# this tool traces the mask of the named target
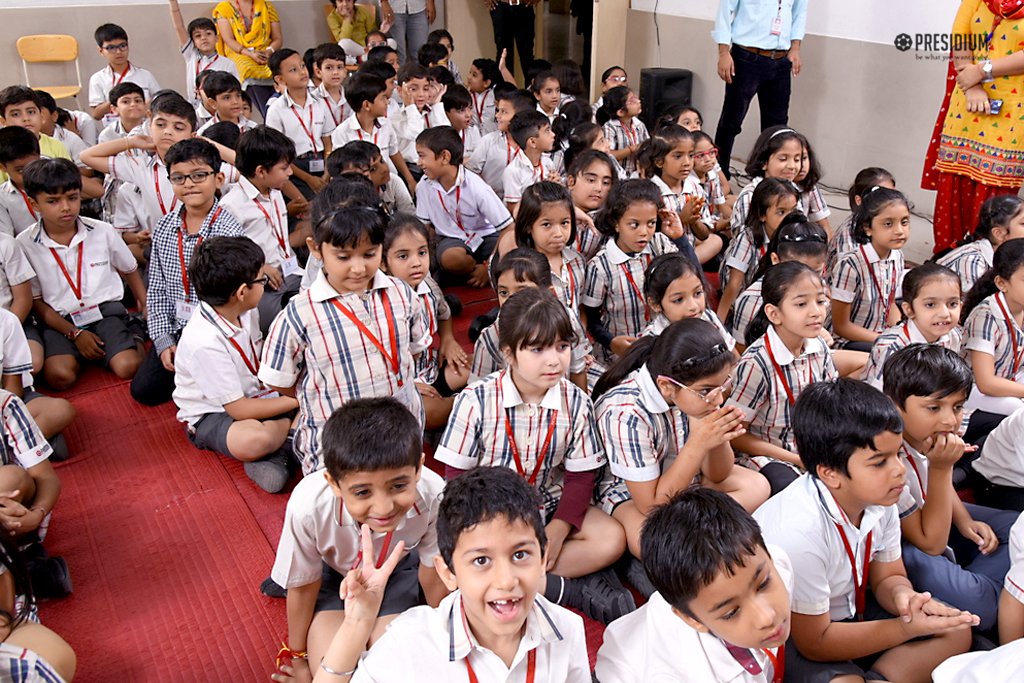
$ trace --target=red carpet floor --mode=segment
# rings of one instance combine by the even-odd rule
[[[260,596],[257,585],[270,573],[288,496],[265,494],[247,480],[240,464],[193,448],[176,422],[174,405],[145,409],[130,399],[127,384],[104,372],[89,369],[76,387],[65,395],[78,409],[78,418],[66,436],[74,457],[56,466],[64,487],[46,542],[51,554],[67,558],[75,590],[71,597],[41,605],[42,621],[69,641],[79,656],[77,681],[268,681],[279,641],[286,632],[285,602]],[[458,339],[469,348],[466,331],[472,318],[495,305],[490,290],[453,289],[464,302],[464,312],[455,323]],[[603,625],[586,621],[592,660],[603,635]]]

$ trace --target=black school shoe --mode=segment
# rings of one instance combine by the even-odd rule
[[[62,462],[67,460],[70,456],[67,443],[62,433],[58,433],[49,440],[52,451],[49,460],[52,462]]]
[[[265,596],[275,598],[285,598],[287,594],[287,589],[276,583],[271,577],[267,577],[261,584],[259,588],[260,593]]]
[[[478,316],[473,320],[468,329],[468,336],[471,342],[475,343],[484,329],[488,327],[497,320],[500,308],[496,306],[488,312]]]
[[[633,557],[631,557],[626,568],[625,577],[628,582],[646,599],[650,599],[651,595],[657,590],[651,581],[641,561]]]
[[[448,305],[451,313],[451,318],[456,318],[461,315],[464,306],[458,296],[448,293],[450,294],[444,294],[444,299]]]
[[[38,541],[33,541],[21,548],[21,553],[25,561],[27,570],[31,580],[33,592],[36,597],[42,599],[54,599],[64,597],[74,591],[66,561],[61,557],[49,557],[42,543]]]
[[[577,609],[590,618],[606,624],[637,609],[631,594],[623,585],[613,571],[609,568],[580,578],[564,580],[564,590],[560,604]]]
[[[255,484],[268,493],[279,493],[287,484],[291,474],[289,464],[292,458],[290,449],[286,450],[283,448],[260,460],[245,462],[243,467],[246,474]]]

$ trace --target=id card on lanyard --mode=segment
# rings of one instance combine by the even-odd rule
[[[777,13],[771,23],[771,35],[776,36],[781,36],[782,32],[782,6],[783,0],[778,0],[778,8]]]
[[[325,163],[323,158],[320,158],[320,151],[318,148],[315,136],[313,135],[314,119],[313,112],[314,108],[314,103],[309,101],[309,123],[308,128],[294,104],[290,105],[290,109],[302,128],[311,143],[313,157],[309,161],[309,172],[314,174],[323,173],[325,169]],[[307,98],[311,97],[307,95]]]
[[[69,313],[75,327],[82,327],[101,320],[102,316],[98,305],[85,306],[82,284],[82,272],[84,257],[84,240],[78,243],[77,254],[76,277],[72,280],[70,273],[64,261],[54,248],[48,249],[75,297],[78,301],[79,308]]]
[[[454,214],[448,209],[441,191],[437,190],[438,197],[444,211],[455,223],[460,232],[464,235],[466,245],[472,253],[478,250],[483,242],[483,237],[477,232],[470,233],[464,226],[463,219],[460,208],[461,196],[461,185],[457,185],[455,193],[455,209]]]
[[[287,277],[301,271],[297,258],[290,251],[287,239],[287,231],[282,219],[280,210],[276,199],[271,200],[274,212],[273,217],[257,198],[253,198],[253,202],[265,217],[277,244],[282,260],[282,276]]]

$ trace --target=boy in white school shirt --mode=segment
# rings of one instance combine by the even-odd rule
[[[40,159],[29,165],[24,171],[25,189],[40,217],[38,224],[19,235],[17,242],[37,274],[33,285],[34,311],[40,323],[46,357],[43,370],[47,383],[56,390],[68,389],[78,378],[81,360],[102,361],[121,379],[132,378],[142,361],[141,343],[127,327],[127,313],[121,301],[124,296],[124,283],[128,284],[142,310],[146,309],[146,292],[134,257],[110,224],[78,216],[81,203],[81,176],[72,161],[64,159]]]
[[[852,680],[880,676],[889,681],[924,680],[941,661],[970,648],[970,627],[978,624],[977,616],[944,605],[925,593],[917,593],[908,580],[901,560],[899,519],[895,505],[902,494],[906,479],[899,452],[903,425],[895,406],[879,391],[857,380],[841,379],[810,384],[798,396],[792,418],[798,450],[807,472],[754,512],[767,543],[779,546],[789,555],[793,569],[791,645],[786,652],[786,676],[798,681],[829,681],[840,675]]]
[[[790,634],[790,594],[794,571],[784,550],[766,546],[757,523],[735,500],[723,493],[706,488],[694,488],[680,493],[648,515],[641,539],[643,561],[648,576],[659,590],[638,611],[614,621],[606,631],[594,671],[601,683],[644,683],[648,681],[781,683],[784,674],[785,644]]]
[[[182,56],[185,62],[186,97],[192,104],[198,104],[195,81],[198,74],[205,71],[220,71],[228,73],[238,79],[239,73],[236,64],[228,57],[217,52],[217,26],[210,17],[197,17],[185,25],[181,13],[178,0],[168,0],[172,23],[179,41]]]
[[[431,80],[427,69],[416,62],[408,62],[400,69],[397,78],[403,105],[399,111],[390,116],[399,144],[400,151],[407,164],[415,166],[418,161],[416,151],[416,139],[421,132],[432,127],[450,125],[444,111],[441,101],[442,92],[437,83]]]
[[[244,102],[241,84],[235,76],[229,73],[219,71],[210,73],[203,82],[202,95],[210,109],[215,113],[198,128],[197,135],[203,135],[208,128],[220,122],[229,122],[235,124],[241,133],[255,128],[257,124],[244,115]]]
[[[420,588],[430,605],[437,605],[448,591],[436,571],[438,499],[445,485],[438,475],[423,467],[422,431],[415,417],[392,397],[350,400],[336,410],[325,424],[323,438],[325,471],[310,472],[295,488],[290,498],[271,576],[274,583],[287,588],[288,639],[278,658],[286,663],[285,674],[292,673],[300,681],[309,681],[320,669],[320,660],[338,629],[357,624],[368,627],[350,642],[358,657],[370,639],[377,639],[395,616],[420,603]],[[389,559],[390,579],[379,586],[377,607],[372,616],[357,608],[352,620],[339,588],[346,576],[383,565]],[[293,680],[286,675],[274,674],[274,681]],[[413,676],[401,680],[436,680]]]
[[[30,227],[38,221],[38,215],[24,190],[22,173],[29,164],[40,158],[40,148],[38,139],[30,130],[17,126],[7,126],[0,129],[0,172],[6,173],[8,177],[0,186],[0,232],[13,238]]]
[[[471,97],[469,92],[464,86],[456,84],[448,87],[442,96],[441,100],[448,122],[458,133],[463,143],[465,158],[471,158],[480,140],[481,136],[479,127],[472,125],[473,110]]]
[[[390,682],[431,681],[590,683],[591,679],[582,618],[542,598],[546,542],[538,494],[515,471],[501,467],[482,467],[471,470],[448,483],[441,501],[437,527],[437,544],[441,554],[434,557],[434,566],[451,593],[436,607],[415,607],[397,618],[360,661],[362,646],[371,632],[385,582],[395,562],[394,556],[377,570],[367,566],[348,575],[340,590],[352,607],[319,664],[316,681]]]
[[[322,101],[326,107],[328,115],[335,127],[347,119],[351,112],[348,106],[343,85],[348,75],[346,63],[346,53],[341,47],[333,43],[324,43],[315,49],[313,54],[314,72],[321,82],[313,91],[313,96]]]
[[[155,77],[148,71],[132,64],[129,58],[129,43],[127,34],[123,28],[115,24],[108,23],[98,27],[94,33],[99,53],[107,60],[107,66],[91,76],[89,82],[88,104],[93,118],[104,121],[104,125],[108,125],[115,119],[109,110],[109,93],[112,88],[123,82],[132,82],[137,84],[144,90],[146,102],[150,100],[160,89]]]
[[[481,138],[472,156],[466,160],[466,168],[480,175],[499,197],[504,197],[504,187],[503,178],[505,170],[517,156],[521,155],[521,151],[508,132],[509,123],[517,113],[535,110],[535,100],[529,92],[516,89],[513,84],[503,83],[494,88],[496,129]]]
[[[1024,514],[1021,514],[1011,529],[1009,542],[1011,562],[1011,567],[1005,578],[999,604],[999,642],[1007,643],[1014,640],[1024,639]]]
[[[533,110],[515,114],[509,124],[509,134],[521,152],[514,157],[503,172],[504,201],[514,216],[517,212],[518,206],[525,188],[538,182],[546,180],[561,183],[560,178],[548,156],[554,147],[555,135],[546,115],[539,111]]]
[[[291,164],[295,155],[295,146],[284,134],[266,126],[259,126],[241,136],[236,151],[236,164],[242,176],[233,189],[224,196],[221,205],[239,221],[248,237],[263,249],[265,263],[261,273],[269,277],[268,285],[259,304],[260,329],[265,336],[275,317],[299,290],[302,278],[302,270],[290,242],[286,202],[281,190],[292,174]]]
[[[262,273],[262,249],[247,237],[215,237],[203,241],[194,252],[189,269],[190,277],[200,302],[196,311],[182,332],[175,355],[174,400],[178,408],[177,419],[185,424],[188,437],[197,448],[211,450],[243,461],[247,476],[269,494],[283,490],[289,478],[290,447],[283,450],[291,423],[290,413],[298,407],[297,399],[266,390],[256,377],[263,337],[259,330],[257,306],[269,279]]]
[[[335,127],[324,103],[311,95],[308,89],[309,75],[301,55],[294,50],[284,48],[273,53],[267,63],[282,95],[270,102],[265,119],[266,125],[283,133],[294,142],[296,150],[296,158],[292,164],[293,176],[292,181],[308,200],[325,185],[325,161],[332,148],[331,135]]]

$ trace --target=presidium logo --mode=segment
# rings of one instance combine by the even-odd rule
[[[986,37],[969,33],[925,33],[919,34],[899,33],[892,42],[899,52],[907,52],[914,50],[916,59],[947,59],[952,51],[975,51],[987,48]]]
[[[894,41],[895,46],[899,51],[904,52],[908,51],[913,47],[914,43],[913,38],[908,34],[902,33],[897,35]]]

